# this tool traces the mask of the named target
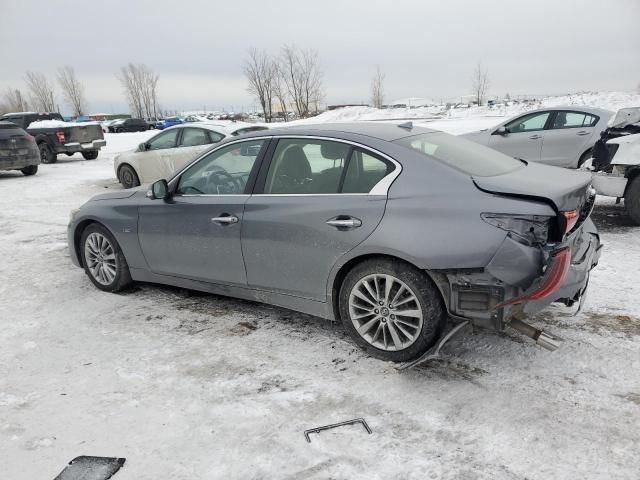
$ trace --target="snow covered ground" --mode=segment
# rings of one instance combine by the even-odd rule
[[[112,168],[114,155],[137,145],[154,132],[107,134],[107,147],[94,162],[62,155],[57,164],[42,166],[35,177],[0,171],[0,423],[1,477],[14,480],[52,478],[77,455],[124,456],[128,462],[114,477],[119,480],[227,478],[339,478],[467,479],[638,478],[640,434],[640,228],[630,226],[621,206],[607,200],[598,201],[594,215],[605,245],[600,264],[593,273],[584,312],[573,318],[569,309],[554,306],[534,321],[567,340],[561,349],[550,354],[515,333],[465,332],[446,346],[443,359],[401,374],[392,365],[369,358],[350,342],[341,327],[323,320],[268,306],[161,286],[139,285],[125,294],[100,293],[68,259],[66,237],[68,213],[96,193],[118,188]],[[304,429],[364,416],[374,432],[370,436],[358,425],[312,435],[312,444],[305,443]],[[472,115],[440,120],[439,128],[454,132],[483,127],[491,117]]]

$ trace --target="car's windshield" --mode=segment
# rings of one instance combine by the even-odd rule
[[[436,159],[464,173],[474,176],[492,176],[501,175],[524,167],[526,163],[489,148],[468,140],[443,133],[437,132],[407,137],[394,141],[397,143],[415,150],[425,155]]]

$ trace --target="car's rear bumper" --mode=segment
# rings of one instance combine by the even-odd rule
[[[26,153],[10,153],[7,155],[0,155],[0,170],[17,170],[34,165],[38,165],[41,163],[39,154],[37,150],[35,149]]]
[[[103,140],[94,140],[90,142],[83,143],[77,142],[70,142],[60,145],[56,146],[56,153],[71,153],[87,151],[91,151],[98,150],[106,145],[106,140],[102,139]]]

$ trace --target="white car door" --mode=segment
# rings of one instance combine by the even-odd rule
[[[201,153],[208,149],[212,144],[220,141],[225,137],[222,134],[197,127],[183,127],[181,136],[178,141],[178,148],[172,149],[163,160],[172,173],[182,168],[197,157]]]
[[[580,156],[595,142],[594,131],[599,117],[587,113],[575,111],[556,111],[549,128],[545,133],[540,162],[552,165],[573,168],[577,168]]]
[[[171,157],[173,152],[177,149],[177,142],[180,129],[169,129],[155,136],[145,144],[146,151],[136,152],[136,155],[138,175],[141,183],[150,183],[160,179],[166,179],[173,171],[170,163],[167,159]]]
[[[522,159],[528,161],[540,161],[541,153],[545,132],[545,126],[550,116],[550,112],[536,112],[528,114],[511,121],[504,126],[506,130],[502,131],[496,128],[491,136],[488,145],[492,148],[513,157]]]

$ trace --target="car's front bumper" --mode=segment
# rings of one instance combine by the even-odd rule
[[[83,143],[77,142],[70,142],[60,145],[56,147],[56,153],[71,153],[87,151],[91,151],[98,150],[106,145],[106,140],[102,139],[103,140],[94,140],[90,142]]]

